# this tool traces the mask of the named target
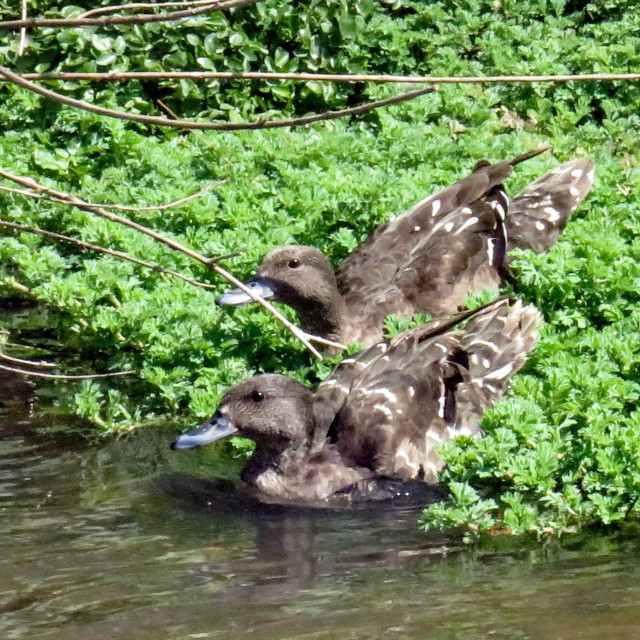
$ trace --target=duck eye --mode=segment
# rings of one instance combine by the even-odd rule
[[[263,400],[264,396],[262,392],[255,390],[257,391],[253,391],[251,395],[251,399],[255,402],[260,402]]]
[[[295,269],[299,267],[300,265],[300,261],[296,258],[289,260],[288,266],[293,269]]]

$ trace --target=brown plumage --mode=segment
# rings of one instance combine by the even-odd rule
[[[593,162],[587,158],[581,158],[562,164],[528,185],[511,201],[506,222],[508,243],[506,247],[508,251],[514,248],[531,249],[537,253],[541,253],[553,246],[564,229],[571,214],[587,195],[594,181],[595,171]]]
[[[432,484],[443,464],[437,450],[439,444],[458,435],[481,436],[479,420],[483,411],[503,395],[508,380],[522,365],[535,343],[539,315],[536,308],[502,300],[465,315],[472,317],[463,329],[454,329],[451,321],[438,326],[432,323],[410,330],[390,341],[382,342],[345,360],[313,393],[299,382],[277,374],[262,374],[243,381],[226,392],[215,416],[199,430],[182,436],[172,446],[177,449],[197,447],[234,432],[255,440],[256,450],[242,473],[242,479],[265,494],[279,499],[320,500],[366,479],[381,477],[403,480],[422,479]]]
[[[472,174],[437,194],[424,199],[409,210],[377,228],[343,263],[335,273],[327,259],[315,248],[295,245],[276,248],[265,257],[255,277],[248,283],[258,294],[289,305],[297,311],[301,326],[308,332],[348,343],[356,341],[370,346],[382,338],[384,318],[391,313],[409,317],[421,310],[439,318],[454,313],[469,293],[499,288],[508,272],[506,251],[515,247],[529,247],[536,251],[546,250],[556,241],[571,213],[585,197],[593,181],[593,163],[585,158],[565,163],[529,185],[510,202],[501,183],[512,171],[514,165],[540,152],[536,151],[493,165],[481,161]],[[237,290],[219,297],[219,304],[243,304],[251,299]]]

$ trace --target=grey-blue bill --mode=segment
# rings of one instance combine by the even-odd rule
[[[252,298],[245,292],[240,289],[236,288],[220,296],[216,300],[216,304],[220,305],[235,306],[242,305],[248,303],[253,302]],[[274,297],[274,291],[269,285],[257,278],[255,278],[245,283],[250,290],[262,299],[268,299]]]
[[[208,444],[239,431],[230,419],[217,412],[213,417],[208,420],[200,427],[192,431],[184,433],[175,440],[170,447],[173,449],[190,449],[200,447]]]

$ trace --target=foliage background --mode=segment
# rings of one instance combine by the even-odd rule
[[[487,530],[560,532],[582,524],[609,524],[635,514],[640,488],[640,422],[637,405],[640,382],[640,241],[639,184],[640,92],[637,83],[446,85],[436,94],[352,121],[318,124],[298,130],[192,134],[151,128],[74,111],[5,84],[0,95],[0,165],[91,201],[138,205],[161,204],[187,195],[224,177],[228,184],[175,210],[134,214],[135,219],[210,255],[243,252],[231,265],[238,276],[248,276],[265,252],[278,243],[297,242],[320,246],[336,264],[375,226],[435,190],[466,174],[479,158],[498,160],[549,142],[555,151],[521,165],[507,185],[511,194],[557,163],[586,152],[597,161],[597,183],[554,250],[539,257],[523,251],[516,258],[516,294],[538,305],[547,321],[539,347],[506,400],[485,414],[486,439],[475,442],[460,439],[446,449],[453,504],[431,509],[424,517],[424,526],[461,526],[468,532]],[[269,0],[243,9],[171,23],[112,28],[33,30],[25,56],[17,57],[18,34],[0,32],[0,61],[17,71],[220,69],[452,75],[538,74],[637,71],[640,55],[640,16],[630,1],[616,0],[587,3],[542,0],[477,2],[343,1],[285,3]],[[0,292],[5,304],[37,301],[39,312],[2,319],[17,340],[36,341],[64,360],[68,371],[139,369],[140,380],[41,387],[41,392],[93,421],[104,434],[159,420],[191,422],[210,413],[229,384],[258,371],[282,371],[312,383],[328,373],[329,363],[313,363],[281,327],[258,309],[221,310],[213,305],[214,294],[114,259],[82,252],[29,235],[2,232],[0,239]],[[53,83],[60,91],[109,107],[156,114],[158,97],[181,115],[234,120],[333,109],[392,94],[397,88],[361,84],[167,81],[160,84]],[[129,230],[61,206],[0,192],[1,217],[81,237],[205,279],[200,267]],[[67,5],[48,0],[30,3],[30,15],[73,16],[96,4]],[[17,18],[15,3],[0,0],[1,19]]]

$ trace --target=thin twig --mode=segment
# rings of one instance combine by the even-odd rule
[[[218,256],[210,259],[212,263],[217,264],[223,261],[233,258],[238,257],[242,255],[242,252],[232,252],[232,253],[221,255],[223,256]]]
[[[251,299],[259,304],[278,320],[318,358],[322,359],[320,352],[312,345],[311,341],[345,350],[345,345],[308,334],[290,321],[267,301],[257,295],[248,287],[229,272],[218,265],[215,260],[206,257],[188,248],[176,241],[119,215],[91,205],[75,196],[41,185],[31,178],[18,177],[0,168],[0,176],[30,189],[42,192],[59,199],[62,203],[75,207],[128,227],[145,234],[207,266],[223,278],[247,294]]]
[[[178,115],[165,104],[161,99],[157,99],[157,103],[159,107],[163,110],[173,119],[177,120],[179,119]],[[189,133],[194,136],[208,148],[211,149],[213,145],[207,141],[204,135],[200,131],[191,130]],[[232,164],[227,158],[223,158],[228,164]]]
[[[165,72],[137,71],[122,72],[49,72],[20,74],[23,79],[42,81],[47,80],[84,80],[108,82],[115,81],[184,79],[199,80],[219,79],[234,80],[279,80],[354,83],[358,82],[369,83],[442,84],[476,83],[522,83],[545,82],[597,81],[640,80],[640,73],[601,73],[579,74],[537,75],[471,76],[410,76],[375,74],[329,74],[298,72],[240,72],[218,71],[169,71]]]
[[[211,284],[198,281],[173,270],[156,265],[137,258],[121,251],[113,250],[68,236],[45,230],[20,224],[2,220],[0,218],[0,226],[13,229],[19,231],[35,234],[76,245],[84,249],[102,253],[126,260],[152,270],[176,277],[194,286],[210,289],[217,289],[216,285]],[[55,201],[64,204],[68,204],[68,202],[57,198]],[[25,195],[31,195],[26,192]]]
[[[22,364],[35,367],[54,368],[59,366],[55,363],[44,361],[32,361],[14,357],[8,355],[0,352],[0,359],[4,360],[18,364]]]
[[[39,351],[43,350],[41,348],[28,345],[24,344],[20,344],[11,342],[7,342],[3,344],[5,345],[3,346],[11,347],[20,348],[18,349],[25,350]],[[9,332],[0,332],[1,333],[9,334]]]
[[[22,27],[20,33],[20,38],[18,56],[22,56],[25,50],[27,30],[26,27]],[[27,18],[27,0],[22,0],[21,13],[21,18],[24,22]]]
[[[111,209],[136,212],[153,211],[161,211],[181,205],[227,183],[230,179],[226,178],[195,193],[173,202],[161,205],[156,205],[137,207],[127,205],[104,203],[88,203],[93,206]],[[31,192],[26,190],[18,189],[0,185],[0,190],[40,199],[44,198],[44,195]],[[51,201],[62,202],[62,201],[51,197]]]
[[[161,108],[163,110],[172,118],[177,120],[179,117],[175,112],[168,107],[162,100],[158,99],[157,103]]]
[[[79,380],[101,378],[113,377],[129,375],[134,375],[138,372],[134,370],[129,370],[117,372],[98,374],[74,375],[52,374],[28,371],[17,368],[10,367],[0,364],[0,370],[3,370],[28,376],[32,376],[52,379],[71,380]]]
[[[14,193],[35,198],[40,199],[46,198],[41,194],[34,193],[31,191],[21,189],[13,188],[2,185],[0,185],[0,190],[5,191],[10,193]]]
[[[127,205],[103,203],[99,204],[89,203],[93,206],[116,210],[136,212],[155,211],[161,211],[176,207],[201,196],[213,190],[214,189],[227,183],[229,180],[228,178],[208,186],[198,192],[175,201],[162,205],[135,207]]]
[[[102,14],[113,13],[121,11],[125,11],[143,9],[141,10],[169,7],[190,7],[208,5],[213,4],[211,0],[194,0],[187,2],[170,2],[148,3],[134,3],[105,7],[99,7],[83,13],[77,16],[77,19],[80,19]]]
[[[156,14],[139,14],[128,16],[114,16],[102,18],[73,18],[69,19],[59,18],[48,19],[44,18],[34,18],[0,22],[0,29],[9,30],[15,30],[25,28],[32,28],[53,27],[68,28],[106,26],[130,24],[143,24],[157,22],[166,22],[229,9],[254,3],[261,0],[221,0],[211,2],[203,7],[193,8],[180,11]]]
[[[8,80],[34,93],[72,107],[115,118],[127,120],[144,124],[180,128],[204,130],[219,130],[230,131],[263,129],[300,126],[320,121],[331,120],[356,115],[361,115],[378,108],[414,99],[423,95],[437,90],[437,85],[427,88],[401,94],[388,98],[341,110],[331,111],[293,119],[281,120],[261,120],[244,123],[201,123],[183,120],[173,120],[162,117],[128,113],[93,105],[84,101],[68,97],[35,84],[14,73],[7,68],[0,66],[0,76],[4,76]]]

